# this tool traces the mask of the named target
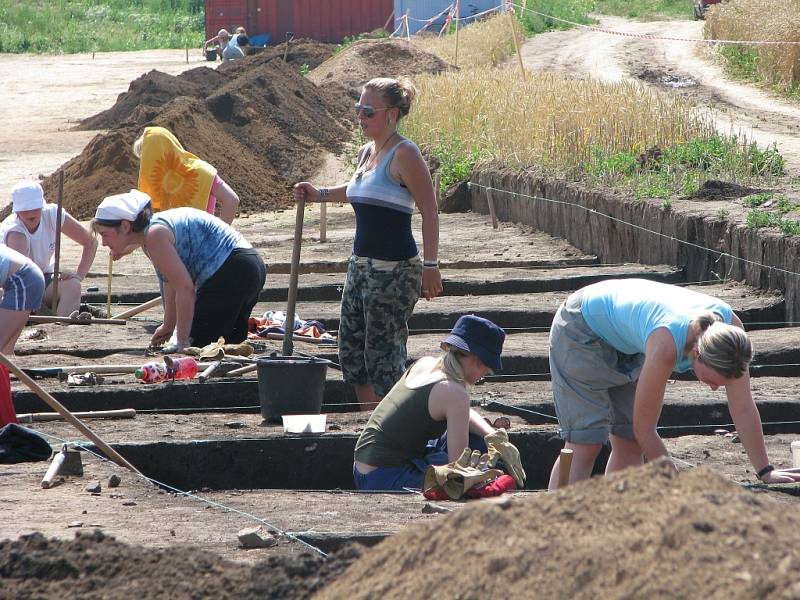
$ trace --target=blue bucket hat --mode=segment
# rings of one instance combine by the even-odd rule
[[[442,342],[461,350],[478,356],[485,365],[495,371],[500,371],[502,367],[501,357],[502,347],[505,337],[503,329],[487,319],[473,315],[466,315],[459,318],[451,332]]]

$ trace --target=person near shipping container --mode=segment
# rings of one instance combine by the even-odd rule
[[[223,62],[233,60],[244,57],[245,54],[239,45],[239,39],[241,35],[238,30],[243,28],[241,26],[233,36],[224,28],[220,30],[217,35],[205,41],[203,45],[203,54],[205,55],[209,47],[216,47]]]
[[[62,208],[61,215],[61,230],[63,234],[81,246],[81,254],[76,271],[63,270],[59,273],[58,298],[54,298],[53,274],[55,265],[54,257],[56,245],[58,208],[56,204],[46,203],[41,185],[34,181],[20,181],[12,190],[12,213],[0,225],[0,244],[4,244],[32,260],[44,274],[46,286],[43,303],[51,307],[57,316],[68,316],[79,310],[81,297],[81,283],[88,273],[96,255],[97,243],[89,231]]]
[[[605,281],[588,286],[572,294],[558,309],[550,330],[550,361],[552,388],[561,435],[573,452],[570,483],[588,478],[603,444],[610,438],[611,452],[605,471],[609,473],[668,455],[667,449],[656,431],[667,383],[673,372],[693,371],[698,380],[713,389],[725,388],[730,412],[742,443],[759,479],[770,483],[800,481],[800,473],[774,469],[768,459],[758,410],[752,397],[749,374],[752,347],[740,321],[729,305],[721,300],[686,288],[639,279]],[[559,458],[551,473],[550,488],[558,487]]]
[[[0,353],[13,356],[15,344],[32,311],[36,310],[41,306],[45,291],[45,277],[35,262],[23,254],[7,246],[0,244]]]
[[[468,388],[486,375],[502,368],[501,355],[505,332],[489,320],[467,314],[459,319],[451,332],[440,344],[445,353],[441,358],[425,357],[415,362],[383,398],[372,414],[356,445],[354,456],[353,476],[356,488],[362,490],[401,490],[405,488],[421,488],[426,470],[431,465],[442,465],[455,461],[467,447],[484,452],[488,450],[490,463],[502,462],[519,487],[524,486],[525,476],[518,450],[510,443],[505,430],[492,428],[470,405]]]
[[[161,285],[164,304],[164,319],[151,338],[152,347],[162,346],[175,332],[175,339],[162,348],[165,353],[177,352],[191,345],[204,346],[223,336],[228,343],[239,343],[247,338],[248,322],[266,278],[266,267],[259,253],[236,231],[217,217],[190,207],[170,209],[153,215],[150,197],[138,190],[105,198],[97,208],[93,227],[115,260],[141,246],[155,268]]]
[[[235,191],[219,177],[216,168],[184,149],[179,140],[168,130],[162,127],[151,126],[145,128],[141,136],[133,143],[133,152],[141,160],[137,188],[151,197],[153,209],[157,211],[186,206],[190,206],[219,216],[224,222],[230,225],[234,220],[240,201]]]
[[[354,209],[356,220],[355,237],[342,297],[339,336],[339,355],[345,380],[353,384],[362,410],[372,409],[404,373],[407,354],[408,320],[420,295],[429,300],[442,293],[442,282],[438,267],[439,222],[434,190],[429,170],[417,146],[398,132],[399,120],[409,113],[416,92],[409,82],[377,77],[365,85],[355,109],[363,133],[370,141],[358,152],[358,166],[349,183],[328,188],[301,181],[293,187],[296,200],[339,202],[349,201]],[[411,217],[416,207],[421,212],[424,260],[420,260],[411,225]]]

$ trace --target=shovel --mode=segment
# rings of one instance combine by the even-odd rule
[[[284,62],[288,61],[287,60],[290,44],[294,36],[294,32],[288,31],[285,34],[286,41],[286,45],[283,58]]]

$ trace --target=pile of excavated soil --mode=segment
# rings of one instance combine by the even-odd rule
[[[388,77],[397,78],[405,76],[411,78],[415,75],[425,73],[439,73],[448,69],[450,65],[437,56],[419,49],[406,41],[394,39],[358,41],[340,53],[334,56],[309,73],[309,79],[332,94],[347,97],[350,103],[359,97],[362,85],[374,77]]]
[[[127,91],[120,94],[115,104],[108,109],[81,121],[77,129],[87,130],[110,129],[120,126],[127,121],[133,112],[140,107],[156,108],[162,106],[177,96],[186,96],[202,98],[224,78],[209,67],[200,67],[175,76],[156,70],[152,70],[131,82]]]
[[[147,125],[160,125],[173,132],[186,149],[215,166],[221,178],[230,184],[240,197],[240,211],[245,212],[282,208],[291,204],[290,186],[297,180],[307,178],[319,168],[326,153],[337,153],[350,138],[351,124],[337,117],[343,109],[301,74],[299,67],[284,59],[277,50],[270,50],[230,63],[233,67],[216,70],[200,66],[176,77],[153,70],[134,81],[113,107],[83,122],[83,126],[108,127],[109,131],[94,138],[81,154],[62,166],[65,176],[64,207],[78,219],[92,218],[97,205],[106,196],[122,192],[136,186],[139,162],[130,149],[132,144]],[[291,47],[304,59],[330,51],[307,41]],[[43,181],[48,200],[55,201],[59,175],[57,171]]]
[[[172,131],[190,152],[205,158],[217,168],[219,176],[235,190],[240,198],[240,212],[247,212],[288,206],[291,202],[288,184],[284,176],[257,153],[227,132],[223,124],[216,120],[201,100],[187,97],[178,97],[167,104],[149,118],[143,113],[137,113],[143,118],[139,124],[131,123],[95,137],[78,157],[73,158],[64,165],[64,206],[75,218],[86,219],[93,217],[96,207],[105,196],[126,191],[137,186],[139,162],[132,151],[132,143],[141,132],[145,124],[159,125]],[[48,200],[55,201],[58,182],[58,171],[42,182]]]
[[[311,554],[272,557],[252,566],[225,560],[209,552],[191,548],[176,547],[161,549],[128,546],[96,531],[79,535],[72,541],[48,539],[38,533],[12,540],[0,542],[0,599],[63,600],[67,599],[98,600],[110,598],[145,598],[177,600],[194,600],[198,598],[212,598],[223,600],[305,599],[330,581],[359,555],[358,547],[347,548],[328,560]]]
[[[503,504],[480,501],[437,521],[413,526],[367,552],[336,581],[322,591],[318,598],[528,598],[540,596],[550,598],[800,598],[800,516],[763,494],[747,491],[703,468],[677,474],[659,463],[575,485],[559,492]]]
[[[334,54],[337,45],[324,43],[304,38],[298,40],[294,40],[290,43],[288,53],[286,53],[286,44],[271,46],[260,52],[248,56],[243,59],[223,63],[219,65],[218,71],[227,74],[235,74],[254,66],[271,60],[278,56],[282,61],[285,53],[287,63],[293,66],[298,70],[314,69]]]

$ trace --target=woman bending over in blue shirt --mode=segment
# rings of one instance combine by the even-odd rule
[[[159,346],[167,341],[175,330],[177,340],[164,347],[164,352],[177,352],[190,345],[203,346],[215,341],[221,336],[229,343],[239,343],[247,338],[248,322],[266,278],[266,267],[259,253],[235,230],[218,218],[196,209],[186,207],[167,210],[153,215],[149,196],[137,190],[105,198],[97,208],[93,227],[116,259],[141,246],[155,268],[161,285],[164,302],[164,320],[152,336],[151,345]]]
[[[748,371],[753,349],[740,321],[729,305],[719,299],[684,288],[645,280],[629,279],[606,281],[588,286],[572,294],[556,313],[550,332],[550,361],[553,395],[562,438],[573,452],[570,483],[588,478],[603,444],[610,439],[612,449],[605,471],[609,473],[669,455],[657,431],[667,383],[672,373],[693,370],[698,380],[715,390],[725,387],[730,412],[740,438],[759,479],[771,483],[800,481],[800,473],[776,470],[769,464],[758,410],[752,397]],[[559,460],[551,472],[550,489],[558,486]]]

